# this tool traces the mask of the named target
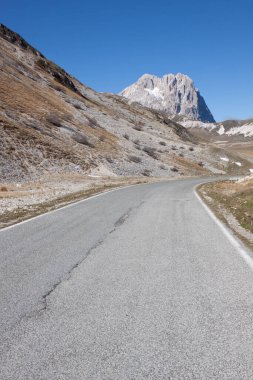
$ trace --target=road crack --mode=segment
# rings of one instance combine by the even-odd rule
[[[32,318],[43,313],[49,309],[48,303],[48,299],[52,294],[63,282],[68,281],[71,277],[74,271],[88,258],[91,253],[104,243],[106,239],[125,223],[131,214],[136,211],[143,205],[144,201],[143,201],[134,208],[130,208],[116,220],[112,229],[94,244],[93,244],[85,254],[85,256],[69,269],[67,273],[51,286],[51,288],[42,296],[37,309],[31,312],[27,313],[20,318],[19,321],[20,323],[24,319]]]

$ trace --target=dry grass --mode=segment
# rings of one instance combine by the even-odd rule
[[[198,191],[202,197],[220,218],[233,229],[234,232],[238,235],[253,249],[253,179],[241,182],[239,181],[223,181],[205,184],[199,187]],[[244,234],[243,230],[249,232]]]

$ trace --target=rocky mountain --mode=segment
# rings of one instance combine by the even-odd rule
[[[137,102],[146,107],[166,112],[167,114],[174,115],[178,114],[183,115],[192,120],[197,120],[209,123],[214,123],[215,121],[209,109],[206,104],[204,99],[196,88],[191,78],[185,75],[178,73],[165,75],[161,78],[153,75],[146,74],[139,78],[138,81],[125,89],[119,94],[133,102]]]
[[[224,166],[220,161],[220,152],[198,141],[189,130],[159,111],[146,108],[138,104],[129,104],[128,100],[121,96],[105,93],[98,93],[81,83],[30,45],[20,36],[3,25],[0,26],[0,183],[34,181],[51,175],[60,174],[64,179],[64,175],[107,176],[154,176],[173,177],[185,175],[195,175],[224,172]]]

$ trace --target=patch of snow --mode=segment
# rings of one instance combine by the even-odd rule
[[[234,162],[237,166],[241,167],[242,166],[241,162]]]
[[[228,131],[225,133],[229,136],[236,135],[243,135],[245,137],[253,137],[253,123],[249,123],[244,125],[232,128]]]
[[[253,174],[252,174],[249,175],[245,177],[241,178],[240,177],[237,181],[238,183],[242,183],[253,179]],[[252,173],[253,173],[253,169],[249,169],[252,170]]]
[[[251,168],[249,169],[250,173],[253,173],[253,168]]]
[[[200,121],[196,120],[192,120],[185,118],[183,119],[178,122],[186,128],[204,128],[210,131],[211,131],[216,128],[217,128],[217,125],[213,123],[204,123]]]
[[[150,94],[156,98],[161,99],[162,99],[163,101],[164,97],[161,93],[158,87],[154,87],[154,89],[151,89],[145,88],[145,92],[146,91]]]
[[[217,132],[219,135],[223,135],[225,133],[225,129],[223,125],[222,124]]]
[[[179,121],[180,124],[187,128],[204,128],[209,131],[214,131],[221,136],[223,135],[232,136],[237,135],[241,135],[245,137],[253,137],[253,122],[249,122],[243,125],[230,128],[230,129],[225,130],[223,124],[207,123],[202,123],[204,122],[190,120],[185,117],[183,120]],[[224,140],[223,143],[225,142]]]
[[[221,160],[227,162],[229,162],[229,159],[226,157],[220,157]]]

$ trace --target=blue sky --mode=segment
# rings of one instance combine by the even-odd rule
[[[161,0],[130,0],[126,1],[112,0],[97,1],[65,0],[43,1],[13,0],[9,2],[2,0],[0,21],[18,33],[50,59],[57,63],[85,84],[99,91],[118,92],[135,81],[144,73],[154,74],[159,76],[169,73],[181,72],[190,76],[204,97],[216,120],[253,117],[253,0],[183,0],[179,1]]]

